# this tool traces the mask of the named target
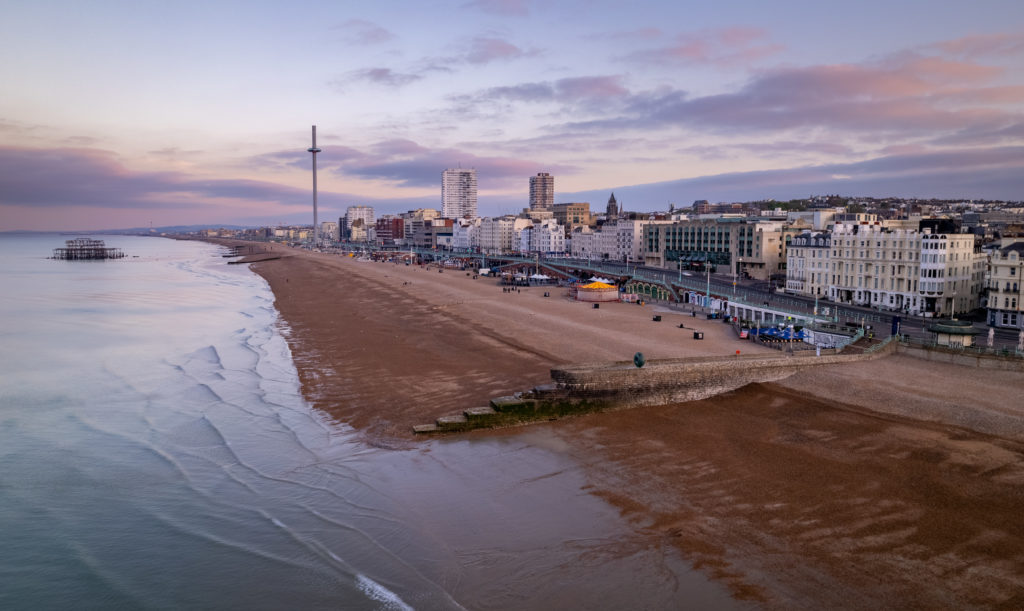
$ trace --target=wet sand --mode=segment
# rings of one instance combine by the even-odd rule
[[[1016,409],[1024,375],[937,365],[904,357],[889,357],[875,362],[803,372],[779,384],[754,385],[706,401],[605,413],[505,431],[475,432],[471,436],[529,435],[535,426],[549,427],[561,440],[557,447],[582,464],[587,476],[585,491],[607,500],[635,525],[638,539],[654,547],[670,542],[702,570],[727,584],[738,598],[771,608],[914,608],[1024,608],[1024,530],[1018,515],[1024,504],[1024,439],[1018,433],[1022,416]],[[306,394],[316,406],[382,444],[412,445],[408,427],[548,380],[548,368],[561,363],[628,359],[639,349],[651,358],[768,350],[737,340],[727,325],[662,311],[664,322],[651,322],[652,308],[621,304],[602,305],[599,310],[563,299],[561,290],[533,288],[509,295],[488,278],[471,279],[463,272],[365,262],[333,256],[286,252],[283,258],[252,265],[272,286]],[[680,322],[706,332],[703,342],[677,326]]]

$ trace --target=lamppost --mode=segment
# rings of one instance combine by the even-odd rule
[[[710,299],[710,255],[706,253],[706,257],[705,264],[707,277],[706,294],[706,304],[709,309],[711,304]]]

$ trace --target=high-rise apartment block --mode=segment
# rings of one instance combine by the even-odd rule
[[[442,202],[442,217],[450,219],[467,218],[477,218],[477,178],[475,169],[459,169],[447,169],[443,171],[441,196]]]
[[[530,177],[530,191],[529,208],[532,210],[551,210],[554,204],[554,177],[547,173],[540,173]]]

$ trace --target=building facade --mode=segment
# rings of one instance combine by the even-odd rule
[[[345,221],[344,225],[347,231],[341,238],[356,241],[364,241],[371,238],[370,227],[375,228],[376,221],[373,207],[361,205],[349,206],[346,211]],[[357,230],[357,220],[361,221]]]
[[[441,193],[442,207],[441,214],[443,218],[453,219],[464,218],[477,218],[477,177],[475,169],[460,169],[447,169],[442,172],[442,186]]]
[[[583,225],[591,225],[592,220],[588,202],[578,202],[576,203],[560,203],[553,206],[554,217],[558,224],[571,231],[575,227]]]
[[[404,219],[399,216],[389,214],[378,218],[376,222],[376,242],[384,246],[394,246],[403,245],[405,242]]]
[[[1024,272],[1024,240],[1004,246],[994,253],[991,260],[988,301],[988,325],[1005,328],[1024,329],[1024,281],[1021,276]]]
[[[935,234],[927,230],[889,229],[880,225],[839,223],[832,230],[829,299],[837,302],[925,316],[951,316],[977,308],[984,279],[985,256],[975,250],[973,234]]]
[[[565,230],[552,219],[546,219],[542,221],[534,223],[530,231],[529,252],[544,254],[562,254],[566,252]]]
[[[787,248],[786,283],[786,292],[812,297],[827,297],[829,292],[831,269],[831,234],[827,232],[804,232],[792,238]]]
[[[532,210],[552,210],[554,202],[554,177],[547,173],[540,173],[530,177],[530,191],[529,208]]]
[[[320,229],[320,236],[322,240],[325,240],[337,242],[340,238],[339,233],[339,226],[337,222],[329,221],[322,221]]]
[[[473,252],[480,250],[480,229],[483,219],[477,218],[475,219],[459,219],[454,222],[452,226],[452,249],[456,251]]]
[[[532,227],[533,222],[529,219],[519,218],[512,216],[505,216],[501,217],[482,217],[479,232],[480,238],[480,248],[482,252],[490,254],[500,254],[512,252],[520,248],[519,239],[519,234],[525,227]]]
[[[644,225],[643,255],[645,264],[673,269],[681,268],[704,269],[704,265],[710,265],[713,271],[731,271],[746,277],[767,280],[785,271],[785,252],[784,229],[782,223],[749,221],[744,218],[717,218],[674,222],[662,224],[652,223]]]

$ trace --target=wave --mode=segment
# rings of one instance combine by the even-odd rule
[[[382,603],[382,609],[400,611],[413,611],[413,608],[402,601],[400,597],[380,584],[362,574],[357,574],[356,579],[357,586],[369,599]]]

